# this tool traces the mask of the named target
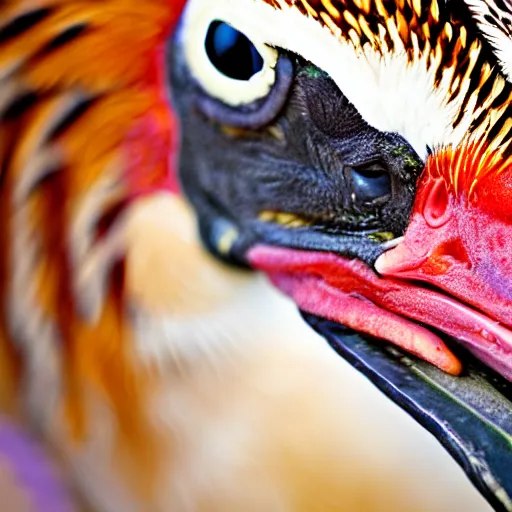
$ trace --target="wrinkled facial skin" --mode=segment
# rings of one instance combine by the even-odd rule
[[[399,135],[380,132],[367,124],[330,78],[312,65],[286,52],[280,52],[276,83],[268,96],[249,105],[229,109],[236,112],[236,125],[247,125],[262,111],[270,120],[256,128],[234,126],[220,104],[203,104],[209,101],[208,95],[192,76],[180,48],[180,33],[178,29],[175,44],[170,47],[170,79],[173,101],[181,122],[180,178],[185,191],[198,211],[203,239],[213,252],[231,261],[245,262],[248,249],[256,243],[268,243],[288,247],[324,250],[359,258],[371,264],[382,251],[381,242],[402,235],[408,223],[414,197],[416,181],[423,167],[421,160],[407,142]],[[235,243],[226,250],[223,244],[226,234],[233,229],[238,233]],[[294,215],[276,217],[277,212]]]

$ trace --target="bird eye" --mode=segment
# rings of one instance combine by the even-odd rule
[[[232,79],[247,81],[263,69],[264,61],[262,57],[252,42],[243,34],[226,23],[219,21],[214,21],[210,26],[206,37],[205,46],[206,52],[211,62],[219,72]]]
[[[347,170],[351,180],[353,193],[356,200],[365,203],[375,201],[381,199],[387,199],[391,194],[391,180],[390,175],[386,168],[380,164],[373,164],[362,167],[348,167]]]
[[[278,61],[278,52],[263,39],[261,31],[255,26],[250,17],[239,17],[230,5],[207,0],[200,2],[188,1],[180,31],[180,45],[183,50],[187,65],[195,81],[206,95],[231,107],[247,106],[268,96],[276,83],[276,68]]]

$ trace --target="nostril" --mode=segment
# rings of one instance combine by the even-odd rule
[[[451,214],[449,206],[450,204],[450,197],[445,182],[438,178],[429,188],[431,190],[425,191],[427,195],[425,202],[424,201],[423,215],[428,225],[433,228],[441,227],[443,225],[449,220]]]
[[[459,268],[464,268],[467,270],[471,270],[472,266],[470,258],[465,248],[459,239],[454,239],[441,244],[433,251],[428,261],[429,268],[428,273],[432,275],[441,275],[445,274],[456,265]]]

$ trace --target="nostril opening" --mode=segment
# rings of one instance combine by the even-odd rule
[[[435,182],[428,193],[428,196],[424,205],[423,215],[429,226],[435,228],[443,225],[450,219],[450,211],[449,207],[450,201],[450,197],[445,182],[439,178]]]

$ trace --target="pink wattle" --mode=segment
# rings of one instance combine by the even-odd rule
[[[391,278],[381,278],[361,261],[352,260],[328,253],[311,252],[264,246],[257,246],[250,251],[249,260],[254,267],[266,272],[277,286],[294,299],[298,306],[308,312],[321,316],[359,331],[391,342],[428,361],[447,372],[456,375],[461,372],[461,364],[438,336],[416,322],[427,324],[455,338],[508,379],[512,381],[512,333],[478,312],[438,292]]]

